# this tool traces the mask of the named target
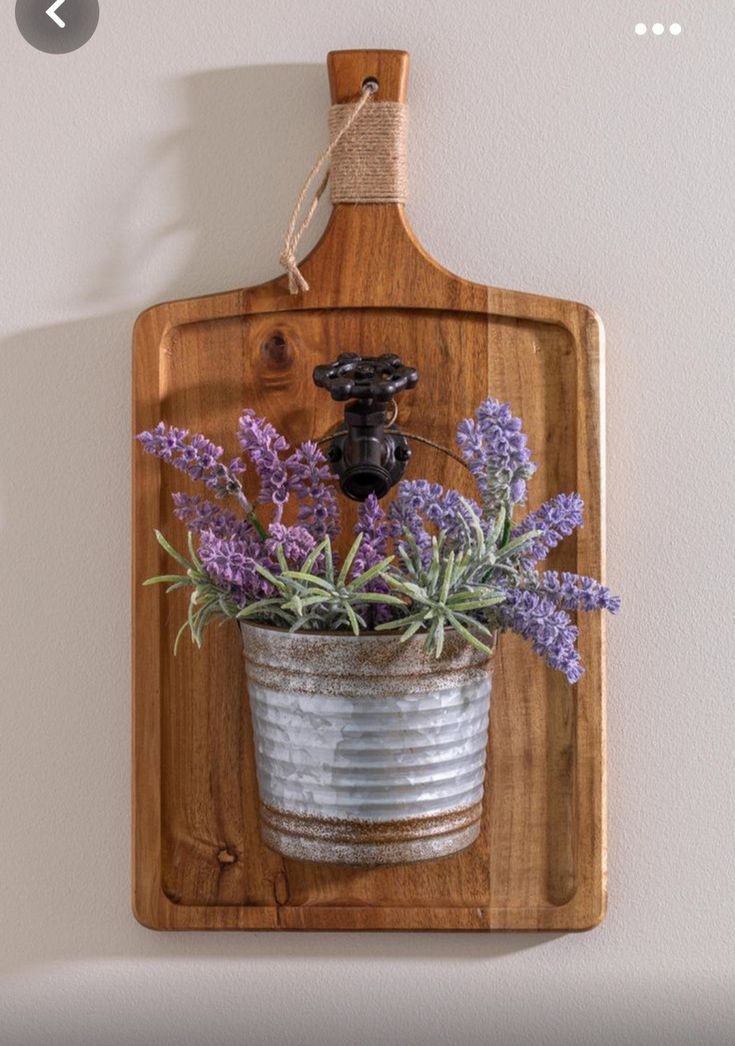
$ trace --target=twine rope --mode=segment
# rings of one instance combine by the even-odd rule
[[[407,134],[408,108],[404,103],[382,102],[366,107],[357,125],[342,135],[341,130],[348,119],[351,105],[336,105],[330,108],[329,125],[331,137],[338,140],[333,152],[330,176],[331,180],[331,199],[333,203],[377,203],[394,202],[405,203],[407,196]]]
[[[312,167],[297,198],[278,261],[288,274],[289,290],[291,294],[308,291],[309,286],[298,266],[296,255],[299,242],[310,224],[331,175],[331,199],[333,203],[368,203],[405,202],[407,194],[407,107],[404,103],[386,102],[366,105],[378,88],[376,81],[367,81],[363,86],[360,98],[356,103],[331,106],[329,117],[330,143]],[[308,205],[303,220],[299,220],[312,187],[325,166],[327,171]]]

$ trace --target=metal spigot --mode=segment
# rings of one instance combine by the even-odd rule
[[[351,353],[342,353],[333,363],[316,366],[313,374],[314,384],[327,390],[335,401],[347,401],[345,412],[346,430],[336,434],[330,444],[327,456],[344,494],[354,500],[363,501],[371,494],[382,498],[404,473],[411,456],[411,451],[405,438],[399,431],[386,426],[387,409],[398,393],[416,386],[419,375],[415,368],[405,366],[396,354],[386,354],[376,357],[366,357]]]

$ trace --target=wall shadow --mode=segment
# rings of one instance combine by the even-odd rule
[[[135,213],[147,188],[143,183],[135,196],[122,201],[118,238],[110,244],[109,254],[97,271],[87,294],[90,300],[105,299],[125,283],[128,268],[150,269],[152,257],[164,259],[169,270],[168,285],[160,300],[198,295],[262,282],[281,273],[277,262],[283,236],[297,195],[307,173],[326,140],[326,109],[329,103],[328,81],[322,64],[294,64],[217,70],[193,75],[173,84],[187,117],[183,127],[152,145],[146,157],[144,182],[155,183],[168,199],[167,212],[132,253],[125,238],[126,218]],[[301,247],[304,253],[318,237],[329,209],[325,199]],[[181,261],[171,262],[172,252]]]

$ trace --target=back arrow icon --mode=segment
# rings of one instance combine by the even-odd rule
[[[44,12],[61,28],[65,28],[66,24],[56,13],[57,9],[61,7],[67,0],[57,0]]]

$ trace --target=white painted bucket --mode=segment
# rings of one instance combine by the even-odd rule
[[[291,633],[243,622],[241,626],[245,654],[260,799],[261,835],[267,846],[288,857],[308,861],[357,865],[380,865],[432,859],[453,854],[471,845],[479,833],[484,785],[491,682],[488,658],[448,631],[442,658],[431,658],[423,652],[424,637],[417,636],[402,645],[395,636],[324,633]]]

